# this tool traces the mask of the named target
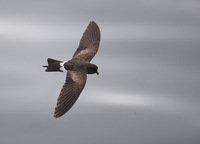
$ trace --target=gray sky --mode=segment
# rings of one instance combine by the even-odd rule
[[[62,143],[85,144],[100,144],[104,143],[115,144],[189,144],[199,144],[200,122],[200,88],[200,46],[200,0],[126,0],[122,1],[106,0],[65,1],[61,0],[56,1],[48,0],[32,0],[28,1],[0,0],[0,59],[1,63],[0,80],[1,89],[0,94],[0,143],[19,144],[33,144],[37,143],[48,144]],[[89,75],[86,86],[77,102],[68,113],[58,119],[52,118],[57,98],[65,79],[65,73],[45,73],[41,66],[45,64],[48,57],[60,60],[69,60],[78,46],[81,37],[90,20],[94,21],[99,25],[101,32],[101,40],[99,52],[91,62],[99,66],[100,76]]]

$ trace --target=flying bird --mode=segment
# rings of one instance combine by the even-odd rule
[[[65,82],[62,88],[59,96],[57,100],[56,109],[55,107],[54,117],[57,118],[65,114],[74,104],[77,100],[83,89],[85,85],[87,77],[87,74],[95,74],[99,75],[98,71],[98,67],[94,64],[90,63],[90,62],[97,52],[99,48],[100,40],[100,30],[97,24],[93,21],[91,21],[83,34],[78,47],[73,56],[71,60],[67,61],[61,61],[49,58],[47,59],[48,65],[49,66],[44,66],[42,67],[46,67],[46,72],[67,72]]]

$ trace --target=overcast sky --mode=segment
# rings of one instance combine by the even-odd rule
[[[121,1],[113,0],[89,0],[81,1],[73,0],[69,1],[61,0],[31,0],[27,1],[21,0],[0,0],[0,62],[1,66],[0,77],[0,143],[5,144],[61,144],[65,143],[80,144],[163,144],[200,144],[200,122],[200,41],[200,1],[196,0],[125,0]],[[56,120],[53,116],[56,101],[65,80],[65,73],[45,73],[41,65],[46,65],[47,57],[65,61],[70,60],[78,45],[84,31],[90,21],[94,21],[99,25],[101,32],[101,39],[100,48],[96,56],[91,62],[98,65],[100,75],[88,75],[87,83],[79,99],[68,113]]]

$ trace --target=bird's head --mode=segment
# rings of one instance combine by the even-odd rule
[[[93,64],[89,64],[87,67],[87,74],[92,74],[97,73],[95,74],[99,75],[98,68],[97,66]]]

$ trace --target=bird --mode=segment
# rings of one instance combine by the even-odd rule
[[[87,78],[87,74],[95,74],[99,75],[98,68],[98,66],[89,62],[92,60],[92,59],[96,54],[99,48],[101,35],[100,30],[98,26],[94,21],[90,21],[87,27],[82,36],[78,47],[73,55],[71,60],[67,61],[63,61],[57,60],[51,58],[47,58],[47,61],[48,65],[42,66],[46,68],[45,72],[67,72],[65,82],[58,97],[57,102],[54,113],[54,117],[57,118],[62,116],[70,110],[77,100],[85,86]]]

